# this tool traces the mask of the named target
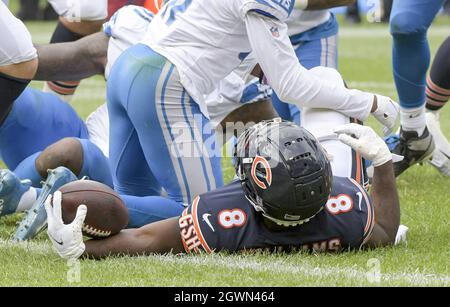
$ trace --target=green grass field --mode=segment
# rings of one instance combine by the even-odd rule
[[[450,178],[445,178],[429,165],[414,166],[398,179],[402,213],[401,222],[409,227],[408,245],[367,252],[344,253],[339,255],[305,254],[282,255],[256,254],[197,256],[157,256],[133,258],[110,259],[103,261],[83,261],[79,264],[81,273],[79,282],[69,282],[75,267],[58,258],[43,234],[33,243],[15,244],[7,242],[20,216],[15,216],[0,219],[0,286],[110,286],[114,285],[139,286],[329,286],[449,286],[450,279]],[[341,29],[340,48],[340,69],[350,86],[396,97],[391,70],[391,44],[387,26],[378,24],[353,27],[344,24]],[[83,82],[73,102],[74,106],[84,118],[105,100],[105,83],[100,76]],[[449,33],[450,19],[442,18],[432,28],[429,35],[433,53]],[[29,27],[36,42],[48,42],[54,23],[28,23]],[[443,129],[450,138],[450,106],[443,111]],[[367,277],[373,275],[372,262],[378,263],[381,274],[379,282]],[[227,180],[232,177],[233,172],[228,163],[225,168]],[[41,83],[35,82],[32,86],[41,87]]]

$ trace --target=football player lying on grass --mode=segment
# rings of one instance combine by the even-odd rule
[[[348,124],[334,129],[340,140],[356,150],[366,159],[372,160],[375,168],[372,186],[371,200],[363,188],[350,178],[333,177],[330,162],[325,151],[314,136],[306,130],[291,123],[275,119],[258,124],[248,129],[239,137],[235,150],[236,157],[235,168],[240,179],[224,187],[201,195],[183,212],[182,216],[153,223],[137,229],[129,229],[103,240],[90,240],[83,242],[82,228],[87,212],[86,206],[80,204],[75,220],[66,226],[61,220],[61,193],[57,192],[45,202],[48,216],[48,233],[53,245],[61,257],[67,259],[86,257],[98,259],[113,256],[129,255],[134,256],[158,253],[188,253],[268,249],[279,251],[308,250],[336,252],[364,247],[372,248],[393,245],[399,225],[400,215],[399,202],[392,165],[392,156],[383,140],[370,128],[355,124]]]

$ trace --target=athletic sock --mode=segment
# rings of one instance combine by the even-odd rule
[[[430,77],[427,78],[426,99],[426,108],[431,111],[437,111],[444,107],[446,103],[450,100],[450,89],[445,89],[441,87],[440,87],[433,82]]]
[[[416,131],[420,137],[424,132],[426,126],[425,105],[417,108],[405,108],[401,107],[400,113],[402,129],[405,131]]]
[[[26,179],[31,180],[33,188],[34,187],[40,187],[40,182],[44,179],[39,173],[36,168],[36,160],[41,153],[42,152],[38,152],[28,157],[18,164],[18,165],[14,171],[18,178],[22,180]]]
[[[427,78],[426,99],[426,106],[428,110],[438,110],[442,108],[450,99],[450,60],[448,56],[450,49],[450,36],[442,43],[437,52],[434,60],[431,67],[429,75]]]
[[[51,92],[56,94],[66,102],[70,102],[80,82],[78,81],[48,81],[44,89],[45,92]],[[75,33],[71,31],[67,28],[59,21],[51,39],[49,43],[59,43],[70,42],[75,41],[83,37],[82,35]]]
[[[2,123],[7,116],[11,109],[14,102],[21,94],[25,89],[30,82],[30,80],[26,79],[22,79],[13,77],[0,73],[0,123]]]
[[[16,212],[22,212],[31,209],[31,208],[38,197],[40,193],[41,189],[33,188],[35,187],[30,187],[30,189],[23,194],[19,202]]]

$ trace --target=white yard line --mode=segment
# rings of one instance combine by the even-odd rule
[[[378,28],[374,27],[369,28],[363,27],[341,27],[339,33],[340,37],[345,38],[367,38],[365,39],[377,38],[390,37],[389,29],[383,25]],[[427,34],[430,36],[445,37],[449,35],[449,28],[445,26],[432,26]]]
[[[338,276],[363,282],[368,282],[367,275],[367,271],[361,270],[354,267],[343,268],[339,267],[314,267],[308,264],[302,263],[297,266],[290,263],[286,263],[282,261],[274,261],[262,263],[245,258],[240,261],[234,257],[191,257],[161,256],[161,261],[166,263],[170,262],[174,264],[182,262],[182,263],[194,265],[217,266],[229,269],[243,269],[261,272],[269,272],[275,274],[286,274],[295,275],[299,274],[310,277],[334,277]],[[440,274],[406,273],[388,273],[380,275],[381,279],[380,285],[384,282],[400,282],[407,283],[411,285],[424,286],[436,285],[447,286],[450,284],[450,276]]]
[[[391,82],[385,82],[367,81],[349,81],[348,83],[349,87],[356,88],[373,88],[388,89],[395,90],[395,87],[394,82],[390,83]]]

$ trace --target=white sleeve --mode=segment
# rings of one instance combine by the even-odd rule
[[[52,6],[57,14],[64,17],[72,22],[83,21],[92,21],[103,20],[107,18],[108,12],[108,0],[79,0],[75,1],[63,0],[47,0]]]
[[[375,95],[356,90],[350,90],[338,85],[324,81],[301,66],[296,56],[287,34],[287,25],[277,20],[265,17],[255,13],[249,12],[245,18],[247,31],[252,50],[258,61],[269,83],[282,101],[294,104],[300,107],[326,108],[338,111],[350,117],[362,120],[368,119]]]

